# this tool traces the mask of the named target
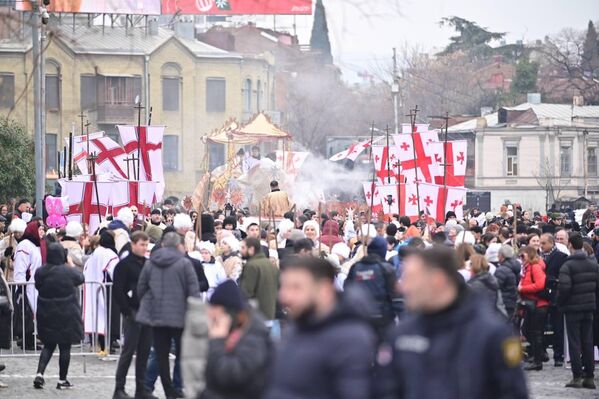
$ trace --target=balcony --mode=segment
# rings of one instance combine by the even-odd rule
[[[132,124],[137,122],[137,113],[134,107],[135,103],[107,104],[99,104],[97,108],[97,123],[104,124]]]

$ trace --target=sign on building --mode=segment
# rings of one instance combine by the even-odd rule
[[[466,195],[466,208],[469,209],[478,208],[482,212],[487,212],[491,211],[491,192],[483,192],[469,191]]]
[[[312,12],[312,0],[254,0],[250,1],[246,0],[162,0],[162,14],[173,14],[177,13],[186,14],[217,15],[303,15],[310,15]]]

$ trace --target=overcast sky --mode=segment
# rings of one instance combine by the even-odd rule
[[[599,0],[395,0],[324,0],[335,62],[342,67],[345,79],[352,81],[358,80],[357,72],[385,63],[391,56],[393,46],[400,47],[405,45],[418,46],[429,52],[443,48],[448,43],[448,39],[453,33],[450,28],[438,26],[439,19],[448,16],[457,16],[472,20],[493,31],[506,32],[508,43],[518,40],[533,41],[558,32],[563,28],[570,27],[585,30],[589,19],[599,20]],[[309,38],[312,17],[297,17],[296,22],[300,40],[305,43]],[[291,20],[280,20],[289,17],[278,17],[277,24],[287,25]]]

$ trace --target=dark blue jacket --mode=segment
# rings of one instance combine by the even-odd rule
[[[518,338],[513,336],[508,325],[468,292],[462,292],[459,299],[448,309],[433,315],[413,315],[400,322],[399,326],[390,334],[388,341],[379,351],[376,390],[376,397],[382,399],[419,399],[423,398],[446,399],[484,399],[502,398],[519,399],[528,397],[526,383],[521,364],[520,344]]]
[[[369,310],[364,308],[368,301],[366,297],[351,288],[342,294],[340,301],[333,312],[323,320],[309,320],[292,326],[278,349],[271,378],[271,385],[265,398],[270,399],[369,399],[372,391],[371,382],[371,366],[374,359],[376,340],[374,330],[369,324],[368,315]]]

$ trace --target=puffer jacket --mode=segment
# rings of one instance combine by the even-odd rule
[[[511,316],[516,307],[518,295],[517,288],[517,282],[514,274],[510,268],[504,264],[499,265],[496,270],[494,275],[498,284],[508,316]]]
[[[521,295],[522,299],[536,301],[536,307],[538,308],[550,305],[549,301],[538,296],[538,293],[544,290],[546,278],[544,261],[541,258],[538,263],[533,264],[527,263],[524,266],[524,275],[521,280],[519,286],[519,292]]]
[[[499,264],[508,267],[514,275],[515,276],[516,284],[517,285],[519,284],[521,277],[521,269],[522,267],[520,263],[517,259],[512,258],[510,259],[506,259],[503,263]]]
[[[200,292],[198,278],[190,260],[180,251],[174,248],[162,248],[153,253],[144,266],[140,275],[137,289],[140,306],[136,319],[140,323],[154,327],[167,327],[180,328],[184,327],[187,298],[191,296],[198,296]]]
[[[496,278],[488,272],[484,272],[476,275],[473,275],[467,283],[471,290],[488,302],[492,309],[496,309],[502,313],[505,311],[505,308],[499,310],[499,306],[504,307],[503,303],[498,306],[500,292],[498,282]]]
[[[595,311],[596,307],[596,295],[599,285],[599,266],[593,257],[589,257],[584,251],[577,251],[568,257],[566,261],[560,269],[559,278],[557,303],[559,307],[564,313],[581,312],[588,312]]]

